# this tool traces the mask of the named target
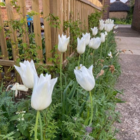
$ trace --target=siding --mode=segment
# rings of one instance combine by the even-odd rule
[[[127,17],[128,13],[126,12],[109,12],[109,18],[114,18],[121,19],[125,19]]]

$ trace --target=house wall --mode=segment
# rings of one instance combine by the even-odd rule
[[[133,16],[132,27],[134,29],[140,32],[140,0],[135,0],[135,4]]]
[[[128,13],[126,12],[109,12],[109,18],[114,18],[121,19],[125,19],[127,17]]]

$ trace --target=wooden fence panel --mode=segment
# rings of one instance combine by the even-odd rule
[[[16,62],[19,57],[18,40],[17,42],[17,31],[13,29],[11,21],[12,22],[14,20],[15,20],[13,12],[13,7],[11,3],[11,0],[6,0],[6,5],[7,13],[8,21],[11,23],[9,25],[10,35],[12,47],[12,51],[13,57],[14,62]],[[8,67],[4,67],[4,68],[6,72],[5,71],[5,76],[11,77],[10,73],[8,73]],[[16,72],[16,77],[17,81],[20,81],[20,77]]]
[[[51,30],[51,41],[53,48],[56,44],[57,46],[58,38],[58,28],[56,28],[52,27]],[[54,16],[58,16],[57,5],[57,1],[55,0],[50,0],[50,13],[54,15]]]
[[[4,31],[4,26],[1,14],[3,14],[1,12],[1,8],[0,10],[0,23],[1,27],[0,32],[0,43],[2,54],[2,61],[3,59],[8,60],[9,59],[8,56],[8,52],[7,48],[6,39]],[[4,67],[4,72],[7,77],[9,75],[8,70],[8,68],[6,67]],[[0,80],[2,80],[2,75],[0,72]]]
[[[67,18],[67,0],[63,0],[63,21],[68,21]],[[66,51],[63,56],[64,60],[66,59],[67,55]],[[63,33],[66,34],[68,32],[66,31]]]
[[[20,12],[19,10],[20,14],[20,18],[25,20],[25,22],[27,23],[26,14],[27,14],[26,11],[26,5],[24,0],[18,0],[17,2],[20,7]],[[28,47],[29,45],[29,40],[27,28],[27,24],[24,24],[26,25],[23,26],[24,33],[23,34],[23,38],[22,36],[23,40],[23,43],[27,43]]]
[[[77,1],[73,0],[73,19],[75,22],[76,18],[76,2]]]
[[[0,41],[1,49],[3,57],[3,59],[6,59],[7,61],[8,57],[8,53],[7,48],[6,39],[4,31],[4,27],[2,18],[1,13],[1,8],[0,11],[0,26],[1,24],[0,28],[1,26],[0,35]]]
[[[52,47],[56,46],[57,44],[58,46],[58,37],[59,33],[61,36],[63,32],[63,0],[56,0],[58,1],[54,0],[50,0],[50,13],[54,15],[54,16],[58,16],[60,20],[61,24],[60,22],[60,28],[56,28],[52,27],[51,30],[52,36],[51,34],[52,42]],[[58,60],[60,57],[60,52],[57,50],[56,52],[58,56]]]
[[[51,39],[51,28],[49,24],[49,20],[48,22],[47,19],[46,19],[50,13],[50,1],[48,0],[43,0],[43,13],[44,23],[44,27],[45,41],[46,56],[46,63],[48,64],[52,64],[52,62],[47,59],[52,58],[52,53],[51,52],[52,48]]]
[[[70,21],[70,0],[68,0],[67,3],[67,10],[68,8],[67,13],[67,20]],[[67,37],[70,36],[70,29],[68,27],[67,33]],[[70,54],[70,49],[68,45],[67,58]]]
[[[94,13],[96,8],[99,12],[100,11],[102,6],[100,2],[97,0],[46,0],[42,0],[43,4],[42,3],[43,8],[44,28],[45,41],[46,57],[46,64],[48,65],[52,63],[47,59],[54,57],[54,56],[56,52],[59,56],[60,59],[60,53],[58,50],[54,53],[52,55],[51,51],[55,45],[58,45],[58,34],[62,35],[63,31],[63,22],[66,21],[70,21],[68,20],[74,21],[78,20],[83,23],[82,24],[80,28],[85,31],[88,32],[88,16],[92,13]],[[4,35],[4,31],[3,29],[0,33],[0,42],[2,50],[2,54],[4,55],[3,59],[0,59],[0,65],[4,66],[6,70],[6,68],[13,65],[16,61],[19,55],[18,48],[17,36],[17,32],[13,29],[11,24],[9,24],[9,29],[11,32],[10,37],[12,41],[13,60],[9,60],[8,57],[8,53],[6,44],[6,40]],[[38,51],[38,58],[42,60],[43,60],[42,43],[41,33],[40,14],[36,15],[34,15],[33,20],[34,25],[35,41],[37,45],[41,47],[41,50]],[[50,21],[45,20],[47,16],[48,18],[49,13],[55,16],[58,16],[60,20],[60,28],[51,27],[49,24]],[[7,11],[8,21],[12,21],[15,20],[13,12],[13,7],[11,3],[11,0],[6,0],[6,7]],[[20,18],[24,18],[26,21],[26,4],[24,0],[18,0],[18,3],[17,3],[20,7]],[[32,2],[32,10],[38,13],[39,13],[39,0],[31,0]],[[26,42],[29,46],[29,39],[28,34],[30,34],[26,31],[27,25],[27,24],[23,27],[25,31],[25,32],[22,39],[25,44]],[[67,51],[64,55],[64,61],[73,51],[69,46]],[[4,24],[3,23],[1,16],[1,10],[0,12],[0,25]],[[65,33],[68,37],[70,33],[70,32],[69,28]]]
[[[35,41],[38,46],[40,46],[40,49],[37,48],[38,53],[38,57],[41,61],[43,57],[42,48],[42,44],[41,31],[40,16],[39,14],[35,15],[33,17],[34,30],[35,36]],[[37,12],[38,14],[39,12],[39,0],[32,0],[32,7],[33,11]]]
[[[16,61],[19,56],[18,57],[19,53],[18,50],[17,35],[16,31],[12,28],[12,24],[9,24],[9,28],[11,33],[10,32],[10,37],[12,41],[12,47],[13,59]],[[6,0],[6,7],[7,11],[8,21],[10,21],[10,22],[14,20],[13,9],[13,7],[11,3],[11,0]]]
[[[58,9],[57,13],[58,11],[58,16],[60,20],[60,28],[58,30],[58,34],[62,35],[63,33],[63,20],[64,22],[63,17],[63,0],[57,0],[57,11]],[[60,59],[60,53],[58,50],[57,53],[59,56]],[[63,57],[63,59],[62,62],[64,59]],[[58,39],[58,36],[57,37]],[[57,43],[58,45],[58,42]]]

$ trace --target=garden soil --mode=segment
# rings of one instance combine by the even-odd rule
[[[117,46],[118,50],[122,50],[123,51],[120,55],[120,59],[121,71],[122,72],[120,76],[116,85],[116,89],[121,90],[123,90],[124,95],[119,96],[126,102],[124,103],[117,104],[116,111],[120,112],[121,116],[120,117],[121,123],[115,123],[115,127],[119,130],[119,132],[116,136],[117,140],[140,140],[140,33],[137,32],[131,29],[131,26],[127,25],[120,25],[118,29],[116,31],[116,37]]]

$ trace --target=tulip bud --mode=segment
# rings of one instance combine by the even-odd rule
[[[35,82],[32,95],[31,98],[31,104],[32,108],[34,108],[36,110],[42,110],[46,108],[51,104],[52,100],[52,94],[55,83],[56,85],[57,79],[58,78],[51,79],[51,75],[46,74],[46,76],[43,76],[43,74],[41,74],[39,79],[38,77],[34,75]]]
[[[103,33],[101,33],[101,42],[105,42],[105,34]]]
[[[98,38],[93,38],[90,40],[89,47],[94,49],[98,49],[101,44],[101,38],[97,37]]]
[[[85,39],[85,45],[87,46],[89,44],[90,40],[90,33],[85,33],[87,34],[82,34],[84,39]]]
[[[113,57],[112,54],[112,52],[111,52],[107,54],[109,55],[108,56],[111,58]]]
[[[77,38],[77,51],[79,54],[83,54],[84,53],[86,48],[85,39],[82,37],[81,39]]]
[[[66,35],[63,35],[63,33],[61,38],[59,34],[58,37],[58,50],[61,52],[66,52],[67,48],[70,38],[69,36],[67,39]]]
[[[33,88],[34,84],[34,75],[38,75],[37,74],[33,60],[30,61],[32,62],[26,61],[25,60],[22,64],[20,61],[20,67],[14,65],[15,69],[17,70],[21,77],[23,84],[28,88]]]
[[[104,23],[100,23],[99,28],[101,31],[105,28],[105,24]]]
[[[87,91],[91,91],[94,87],[95,85],[95,81],[92,70],[93,70],[93,65],[90,66],[88,70],[85,66],[81,66],[80,64],[80,68],[76,68],[74,71],[76,78],[77,81],[81,87]]]
[[[91,27],[92,33],[94,36],[98,33],[98,28],[96,27],[92,28]]]

